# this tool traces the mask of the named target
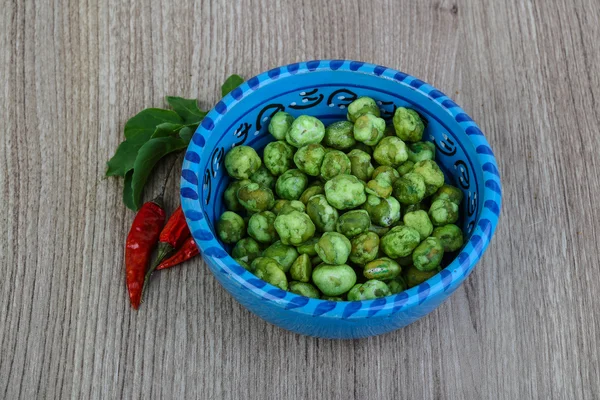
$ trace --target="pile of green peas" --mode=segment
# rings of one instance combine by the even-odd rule
[[[316,118],[306,115],[295,118],[284,112],[278,112],[271,119],[268,130],[275,139],[264,148],[262,159],[252,147],[236,146],[225,155],[225,167],[232,180],[224,192],[225,211],[216,224],[217,233],[222,242],[232,245],[231,255],[238,263],[261,279],[284,290],[308,297],[339,301],[369,300],[398,293],[423,282],[440,271],[444,255],[459,250],[463,244],[463,233],[456,224],[463,195],[459,189],[444,183],[444,175],[435,161],[435,145],[422,139],[425,126],[418,113],[411,109],[400,107],[395,110],[392,124],[387,126],[375,101],[368,97],[360,97],[348,105],[347,121],[338,121],[326,127]]]

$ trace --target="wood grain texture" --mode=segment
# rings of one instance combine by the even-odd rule
[[[66,398],[331,399],[595,399],[600,395],[600,283],[598,199],[600,195],[600,162],[598,157],[600,116],[600,3],[596,0],[418,1],[212,1],[23,0],[4,2],[0,11],[0,175],[0,267],[0,399]],[[159,274],[140,313],[128,308],[123,269],[123,242],[133,215],[121,205],[121,181],[102,178],[106,162],[122,138],[122,127],[127,118],[146,106],[161,106],[165,94],[197,97],[206,109],[218,100],[218,87],[227,75],[234,72],[249,77],[275,66],[315,58],[354,58],[397,68],[417,76],[451,95],[480,125],[497,155],[504,185],[504,206],[498,232],[477,269],[452,298],[424,319],[400,331],[365,340],[331,341],[298,336],[267,324],[241,307],[218,285],[199,259],[181,268]],[[165,172],[165,165],[155,175],[149,190],[156,192]],[[177,181],[172,180],[168,208],[176,207]]]

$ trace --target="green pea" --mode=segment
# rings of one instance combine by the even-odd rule
[[[308,202],[306,206],[307,213],[315,225],[317,230],[324,232],[330,232],[335,230],[336,223],[338,219],[338,211],[328,203],[326,197],[323,195],[314,195]]]
[[[273,175],[278,176],[282,174],[292,167],[294,154],[294,149],[290,145],[283,141],[274,141],[276,142],[271,142],[264,148],[263,155],[264,164],[266,167]]]
[[[400,265],[395,261],[387,257],[383,257],[374,260],[365,265],[363,272],[364,277],[368,279],[386,280],[395,278],[400,275],[401,271]]]
[[[425,198],[435,193],[444,183],[444,176],[438,165],[432,160],[424,160],[416,163],[415,164],[412,172],[418,174],[422,176],[425,183],[426,188],[425,193]]]
[[[299,200],[306,205],[312,196],[325,193],[323,184],[319,183],[319,184],[309,186],[301,195]]]
[[[350,160],[347,155],[342,152],[338,150],[331,150],[325,154],[321,167],[320,172],[321,177],[326,180],[329,180],[341,174],[349,174],[351,171],[351,164]]]
[[[259,257],[262,251],[260,246],[258,242],[254,239],[250,237],[241,239],[237,242],[232,250],[231,254],[234,259],[239,259],[251,263],[255,258]]]
[[[371,222],[369,214],[366,210],[352,210],[354,211],[349,211],[341,215],[338,219],[336,225],[336,231],[344,235],[349,238],[352,238],[360,234],[368,231]]]
[[[325,193],[327,200],[331,205],[340,210],[355,208],[363,204],[366,200],[365,188],[359,179],[352,175],[341,174],[326,182],[325,187]]]
[[[272,190],[275,188],[275,184],[276,178],[263,164],[259,169],[250,176],[251,181],[259,184]]]
[[[354,149],[349,152],[347,156],[351,164],[350,173],[355,176],[359,179],[363,181],[368,181],[371,177],[374,171],[374,168],[371,162],[371,156],[367,153],[358,149]]]
[[[398,167],[408,159],[408,149],[405,143],[397,137],[384,137],[377,145],[373,153],[374,159],[381,165],[396,167]]]
[[[449,201],[454,203],[458,205],[462,202],[463,198],[463,192],[459,189],[455,187],[450,185],[445,184],[437,190],[433,195],[431,199],[433,202],[440,199]]]
[[[394,183],[400,176],[397,170],[389,166],[381,165],[374,170],[372,175],[372,179],[376,179],[382,181],[387,181],[390,185]]]
[[[320,238],[320,236],[318,237],[316,236],[311,238],[305,242],[297,246],[297,251],[301,254],[306,254],[312,257],[317,255],[315,248],[316,243],[317,243]]]
[[[352,263],[363,265],[377,257],[380,241],[379,236],[372,232],[366,232],[354,237],[351,241],[351,250],[349,258]]]
[[[395,130],[397,136],[404,141],[416,142],[422,140],[424,129],[424,124],[417,112],[413,110],[402,107],[398,107],[394,113],[393,122]]]
[[[271,209],[274,205],[274,196],[271,190],[256,183],[250,183],[240,188],[237,193],[238,200],[243,207],[248,211],[253,212],[258,212]]]
[[[418,269],[424,271],[431,271],[436,269],[441,263],[444,252],[442,243],[438,238],[432,237],[428,237],[416,247],[412,254],[414,266]]]
[[[238,241],[244,237],[246,233],[246,225],[242,217],[235,213],[230,211],[227,211],[222,214],[217,223],[217,232],[221,240],[225,243],[229,244],[234,243]]]
[[[321,142],[325,134],[325,128],[322,122],[316,118],[306,115],[302,115],[295,119],[290,128],[286,134],[286,141],[291,145],[297,148],[310,144],[317,144]]]
[[[324,145],[337,150],[346,150],[352,147],[356,142],[353,133],[353,123],[349,121],[337,121],[327,127],[325,131],[325,135],[322,142]]]
[[[409,145],[408,150],[408,160],[409,160],[415,163],[424,160],[434,160],[435,156],[435,145],[431,142],[417,142]]]
[[[420,235],[418,231],[413,228],[406,226],[397,226],[393,228],[381,238],[381,247],[383,251],[388,257],[393,258],[403,257],[408,255],[417,247],[420,242]]]
[[[366,282],[362,284],[358,284],[353,287],[348,293],[348,301],[357,301],[372,300],[378,298],[385,297],[391,295],[391,293],[388,287],[384,282],[377,280],[373,279]]]
[[[380,111],[378,106],[373,98],[367,97],[359,97],[348,105],[347,112],[347,119],[352,122],[354,122],[360,117],[366,114],[371,114],[376,117],[380,117]]]
[[[226,209],[230,211],[236,212],[240,212],[245,210],[243,206],[240,203],[237,197],[237,191],[242,187],[252,182],[247,179],[243,180],[237,180],[230,182],[223,194],[223,198]]]
[[[307,214],[297,211],[293,211],[287,214],[277,216],[274,223],[275,228],[280,237],[283,244],[291,244],[297,246],[310,239],[315,234],[315,227],[309,216]]]
[[[426,185],[422,176],[412,172],[404,175],[394,182],[393,187],[393,196],[401,203],[407,205],[419,203],[426,195]]]
[[[458,205],[446,200],[440,199],[433,202],[430,207],[429,212],[429,216],[434,226],[441,226],[449,224],[454,223],[458,220]]]
[[[310,260],[310,256],[307,254],[300,254],[293,263],[289,271],[292,279],[296,281],[305,282],[309,282],[312,272],[312,264]]]
[[[289,291],[296,294],[307,297],[312,298],[319,299],[320,295],[319,291],[312,284],[303,282],[293,281],[289,283]]]
[[[407,213],[404,215],[403,220],[404,224],[415,229],[419,232],[420,236],[420,240],[423,240],[432,234],[433,230],[433,226],[430,220],[428,214],[424,211],[420,210]]]
[[[259,257],[252,262],[251,267],[253,273],[259,278],[283,290],[288,290],[288,283],[287,278],[280,264],[276,261],[267,257]]]
[[[244,260],[239,258],[233,258],[235,261],[245,269],[249,271],[251,270],[251,268],[247,261]]]
[[[452,252],[458,250],[462,247],[463,243],[463,234],[460,228],[453,224],[446,224],[448,225],[441,226],[434,229],[432,235],[440,240],[445,252]]]
[[[411,172],[414,166],[414,162],[413,162],[409,160],[401,164],[397,169],[399,176],[404,176],[410,172]]]
[[[367,200],[363,205],[363,207],[369,214],[372,222],[377,225],[385,227],[389,227],[399,220],[401,215],[401,209],[400,204],[394,197],[382,198],[372,195],[368,195]]]
[[[334,232],[325,232],[321,237],[315,246],[315,250],[324,263],[338,265],[346,263],[351,250],[351,244],[350,240],[340,233]]]
[[[365,114],[356,119],[354,126],[354,136],[356,140],[370,146],[376,146],[383,137],[383,132],[385,128],[385,120],[377,117],[372,114]]]
[[[301,202],[297,200],[287,200],[285,204],[282,205],[277,215],[286,214],[292,211],[306,212],[306,209],[305,205]]]
[[[294,156],[294,161],[299,170],[310,176],[319,176],[321,167],[326,152],[324,147],[319,144],[309,144],[298,149]]]
[[[236,179],[247,179],[255,172],[256,172],[261,165],[261,159],[253,148],[248,146],[237,146],[228,151],[225,157],[225,167],[229,176]]]
[[[346,292],[352,288],[356,282],[357,277],[355,271],[349,266],[345,264],[339,265],[331,265],[323,264],[318,266],[313,270],[312,277],[313,282],[324,295],[331,296],[338,296]]]
[[[294,120],[294,118],[289,114],[285,112],[280,111],[275,114],[271,119],[268,128],[269,133],[274,136],[278,140],[284,140],[287,132],[290,128]]]
[[[308,185],[308,178],[304,173],[297,169],[290,169],[284,173],[277,179],[276,186],[276,192],[279,197],[289,200],[297,200]]]
[[[405,283],[404,279],[400,276],[397,277],[387,282],[386,283],[392,295],[393,294],[397,294],[407,289],[406,283]]]
[[[283,268],[283,272],[288,272],[290,269],[294,261],[297,259],[299,255],[295,247],[288,245],[284,245],[281,241],[277,241],[271,245],[263,251],[262,256],[271,258],[277,261]]]
[[[273,226],[276,219],[275,214],[269,211],[264,211],[252,215],[248,223],[248,234],[257,241],[261,243],[271,243],[277,240],[277,233]]]

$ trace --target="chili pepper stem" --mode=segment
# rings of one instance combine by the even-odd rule
[[[144,297],[144,293],[145,293],[150,280],[153,273],[160,264],[174,249],[169,243],[160,242],[157,251],[157,255],[154,261],[149,269],[146,274],[144,280],[141,297],[143,302]]]

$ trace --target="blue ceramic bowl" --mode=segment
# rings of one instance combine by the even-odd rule
[[[315,60],[276,68],[250,79],[225,97],[211,110],[195,133],[186,154],[181,178],[181,201],[188,224],[208,266],[223,287],[248,309],[268,322],[301,334],[326,338],[357,338],[381,334],[406,326],[434,310],[467,278],[487,247],[496,228],[501,206],[501,185],[495,158],[481,131],[469,116],[446,95],[418,79],[393,69],[361,62],[338,60]],[[437,159],[450,183],[461,188],[464,194],[461,213],[466,243],[455,259],[442,271],[424,283],[396,295],[369,301],[339,302],[311,299],[284,291],[261,280],[235,262],[227,253],[228,249],[215,236],[214,223],[223,211],[222,195],[229,181],[223,165],[225,153],[234,146],[247,145],[260,150],[273,139],[266,130],[273,113],[284,110],[296,117],[302,114],[314,115],[326,124],[346,118],[346,106],[360,95],[374,98],[380,106],[383,118],[390,120],[397,105],[416,109],[427,122],[424,139],[434,141],[437,148]]]

